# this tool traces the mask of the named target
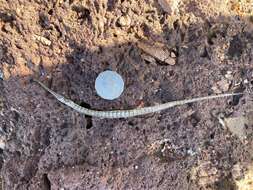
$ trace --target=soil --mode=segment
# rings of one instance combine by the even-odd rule
[[[239,189],[238,180],[242,179],[252,164],[253,156],[253,134],[252,125],[247,126],[247,138],[242,140],[221,125],[217,116],[222,113],[224,117],[250,115],[253,109],[252,94],[248,93],[253,87],[253,0],[230,1],[210,0],[157,0],[85,0],[81,1],[73,0],[12,0],[0,0],[0,78],[0,143],[1,181],[3,190],[18,189],[47,190],[120,189],[169,189],[234,190]],[[174,100],[227,92],[244,92],[242,96],[218,99],[176,107],[157,113],[126,119],[100,119],[82,115],[63,105],[30,79],[38,79],[55,91],[86,107],[99,110],[124,109],[154,105]],[[121,74],[125,82],[125,89],[121,97],[113,101],[103,100],[96,94],[94,84],[97,75],[104,70],[113,70]]]

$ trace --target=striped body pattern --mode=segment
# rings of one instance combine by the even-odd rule
[[[121,110],[103,111],[99,111],[85,108],[80,106],[71,100],[68,99],[59,94],[58,94],[50,89],[42,83],[40,81],[34,80],[36,82],[47,91],[51,94],[59,101],[69,107],[82,114],[84,114],[90,116],[104,118],[125,118],[143,115],[147,114],[161,111],[172,107],[200,101],[218,98],[240,95],[243,93],[230,93],[224,94],[214,95],[203,97],[201,97],[190,99],[181,100],[169,102],[162,104],[154,106],[139,108],[128,110]]]

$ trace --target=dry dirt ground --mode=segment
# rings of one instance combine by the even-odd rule
[[[231,130],[224,120],[232,117],[252,119],[253,106],[251,90],[253,83],[253,0],[245,0],[98,0],[0,0],[0,78],[0,153],[1,181],[3,190],[22,189],[37,190],[80,190],[89,189],[113,190],[121,189],[226,190],[253,190],[253,127],[251,122],[236,125],[236,130]],[[147,106],[174,100],[227,92],[244,92],[242,96],[213,100],[181,106],[157,113],[128,119],[100,119],[81,115],[57,102],[53,97],[30,79],[38,79],[55,91],[73,100],[83,106],[100,110],[123,109]],[[118,71],[125,80],[125,90],[122,96],[114,101],[105,101],[96,95],[94,82],[97,75],[106,69]]]

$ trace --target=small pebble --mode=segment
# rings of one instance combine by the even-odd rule
[[[171,52],[170,55],[170,57],[175,58],[176,58],[176,54],[173,52]]]
[[[249,83],[248,79],[246,79],[242,82],[245,84],[248,84]]]
[[[36,35],[34,35],[34,38],[38,41],[42,43],[43,45],[50,46],[51,45],[51,41],[48,39],[42,36]]]
[[[232,71],[227,71],[226,75],[225,73],[225,78],[231,80],[233,79],[233,76]]]
[[[122,27],[126,27],[130,25],[131,24],[131,20],[129,16],[121,16],[118,20],[118,24]]]
[[[6,23],[3,27],[5,31],[12,33],[12,29],[13,30],[10,23]]]
[[[102,98],[108,100],[113,100],[119,97],[122,93],[124,89],[124,82],[121,76],[117,73],[116,72],[107,70],[99,74],[95,82],[95,88],[98,95]]]

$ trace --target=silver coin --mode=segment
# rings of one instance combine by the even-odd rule
[[[95,84],[95,88],[98,95],[102,98],[108,100],[113,100],[119,97],[123,93],[124,87],[124,82],[121,76],[117,73],[118,72],[106,70],[108,71],[101,72],[96,79]]]

